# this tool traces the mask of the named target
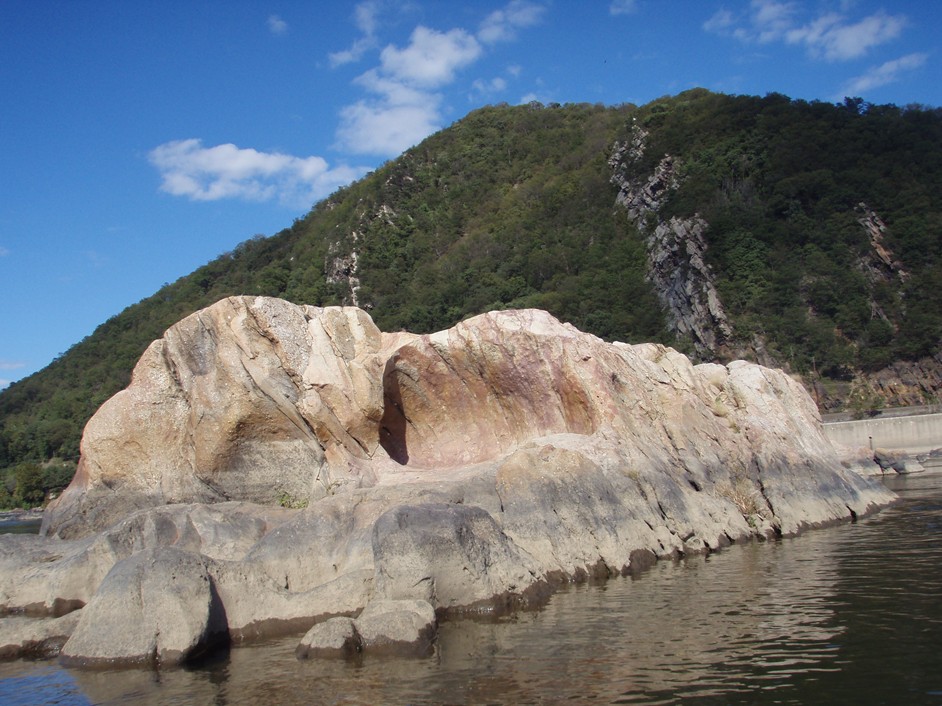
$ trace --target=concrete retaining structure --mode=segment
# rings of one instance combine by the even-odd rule
[[[875,418],[851,421],[825,422],[823,426],[825,434],[832,442],[854,448],[863,447],[903,450],[912,453],[923,453],[942,447],[942,413],[886,418]]]

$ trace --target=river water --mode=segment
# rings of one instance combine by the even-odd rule
[[[0,663],[0,704],[257,704],[553,704],[557,703],[670,704],[942,704],[942,473],[932,472],[887,481],[903,498],[898,505],[855,523],[809,532],[796,539],[738,545],[709,556],[660,563],[639,577],[569,587],[557,593],[543,609],[492,622],[455,621],[442,624],[435,656],[424,660],[367,659],[358,664],[319,660],[297,661],[293,654],[298,637],[237,649],[196,670],[85,672],[64,670],[52,662]]]

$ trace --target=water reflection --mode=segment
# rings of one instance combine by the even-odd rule
[[[903,504],[859,523],[812,532],[793,540],[737,546],[713,555],[657,565],[637,579],[618,579],[599,585],[571,587],[557,594],[543,610],[493,622],[456,622],[443,624],[435,657],[421,661],[366,660],[361,664],[294,659],[295,638],[232,651],[228,657],[196,670],[165,672],[69,673],[46,665],[32,665],[51,682],[58,680],[60,701],[36,695],[29,703],[286,703],[361,704],[392,703],[675,703],[684,699],[700,703],[942,703],[942,474],[924,475],[901,484]],[[3,670],[31,668],[24,663],[0,667],[0,701],[4,701],[15,676]]]

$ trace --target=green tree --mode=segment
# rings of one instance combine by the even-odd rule
[[[14,505],[18,507],[29,508],[41,505],[45,498],[45,490],[43,480],[43,471],[40,465],[36,463],[23,463],[14,467],[12,474],[15,481],[15,486],[12,496]]]

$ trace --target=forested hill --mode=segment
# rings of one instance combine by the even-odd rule
[[[548,105],[498,106],[480,109],[314,207],[308,215],[273,237],[252,239],[114,317],[43,370],[0,393],[0,469],[29,460],[77,457],[81,428],[97,406],[129,382],[131,368],[146,346],[178,319],[229,294],[265,294],[316,305],[356,304],[368,310],[381,329],[426,332],[447,327],[467,316],[495,308],[537,307],[609,340],[665,342],[703,359],[743,356],[786,367],[812,385],[823,407],[938,399],[942,318],[942,110],[870,105],[858,99],[833,104],[790,100],[785,96],[735,97],[696,90],[641,106]]]

